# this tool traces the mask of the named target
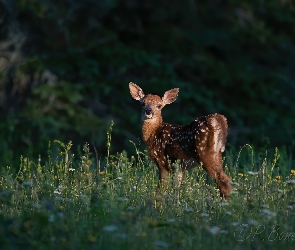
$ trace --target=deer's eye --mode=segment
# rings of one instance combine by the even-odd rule
[[[145,106],[145,103],[143,102],[141,102],[141,106]]]
[[[160,104],[158,104],[157,107],[159,109],[163,106]]]

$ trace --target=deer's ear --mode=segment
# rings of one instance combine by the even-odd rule
[[[168,91],[166,91],[162,99],[165,105],[166,104],[170,104],[176,100],[178,95],[179,89],[180,88],[176,88],[172,89]]]
[[[132,97],[136,100],[138,100],[142,99],[145,95],[143,91],[140,87],[135,84],[131,82],[129,84],[130,93]]]

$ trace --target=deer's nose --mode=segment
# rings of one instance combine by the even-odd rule
[[[152,109],[149,107],[145,107],[145,114],[147,115],[151,115],[152,113]]]

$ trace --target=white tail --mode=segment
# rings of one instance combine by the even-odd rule
[[[230,179],[223,170],[222,161],[222,153],[224,150],[228,132],[227,120],[223,115],[217,114],[213,114],[201,117],[183,126],[177,125],[173,125],[163,122],[161,111],[164,106],[173,102],[176,100],[179,90],[178,88],[167,91],[162,98],[156,95],[149,94],[145,95],[142,89],[134,83],[129,83],[129,87],[131,95],[134,99],[140,101],[142,105],[142,132],[143,138],[148,148],[149,155],[157,165],[159,170],[159,185],[170,176],[170,170],[169,161],[173,164],[176,160],[180,160],[180,171],[178,175],[180,183],[182,182],[183,171],[191,168],[197,165],[201,164],[213,181],[215,181],[219,188],[221,197],[226,198],[230,195],[231,191]]]

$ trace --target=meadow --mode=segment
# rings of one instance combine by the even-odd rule
[[[0,183],[0,241],[1,249],[255,249],[277,248],[291,249],[295,243],[295,170],[291,169],[293,160],[287,149],[269,148],[254,149],[248,144],[236,150],[229,145],[223,158],[226,171],[232,179],[233,192],[229,200],[222,200],[214,183],[210,181],[201,167],[187,173],[181,191],[179,203],[176,203],[172,186],[160,196],[156,195],[157,185],[156,167],[145,151],[141,152],[133,142],[136,154],[131,156],[125,152],[114,154],[110,153],[111,141],[108,133],[107,156],[100,158],[90,151],[91,146],[86,143],[82,148],[74,146],[71,141],[66,144],[59,141],[52,142],[59,150],[53,159],[53,145],[49,144],[47,156],[40,156],[36,162],[21,155],[19,172],[15,174],[9,165],[2,169]],[[71,152],[75,147],[76,156]],[[173,167],[178,168],[177,163]]]

